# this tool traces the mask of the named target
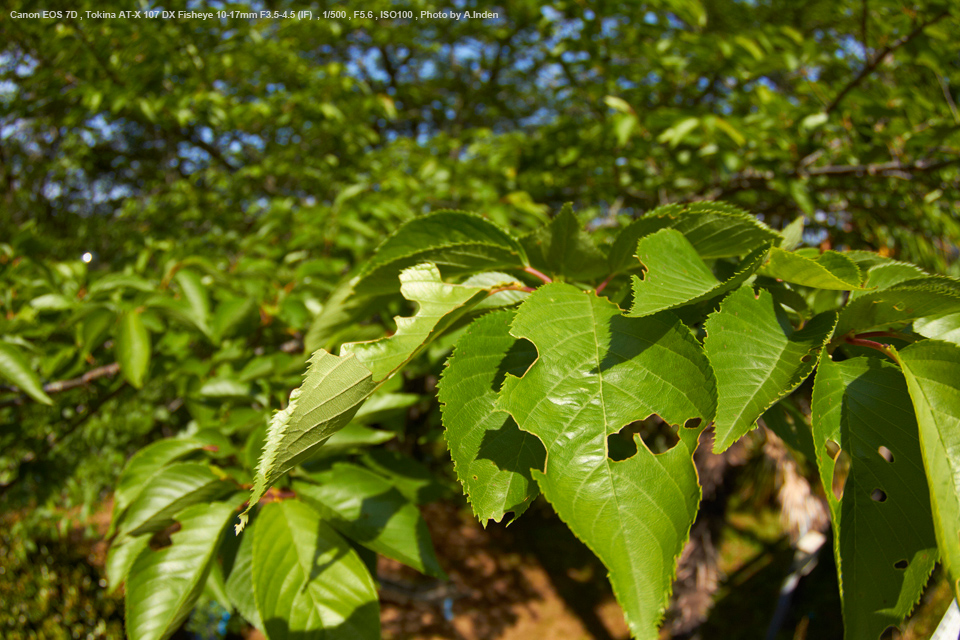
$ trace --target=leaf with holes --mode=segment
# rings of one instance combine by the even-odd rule
[[[790,324],[785,313],[769,292],[762,290],[756,297],[751,287],[745,286],[733,292],[722,301],[719,311],[708,318],[704,327],[707,335],[704,341],[704,348],[718,379],[718,399],[714,451],[718,453],[725,450],[755,426],[757,420],[765,411],[795,388],[813,371],[822,348],[829,338],[836,323],[836,312],[826,312],[815,317],[801,329],[795,330]]]
[[[446,438],[458,477],[468,497],[475,515],[485,524],[487,520],[501,521],[505,514],[512,511],[514,520],[527,509],[539,492],[531,476],[531,469],[542,470],[545,454],[542,444],[536,437],[520,430],[510,414],[496,408],[497,395],[507,374],[521,376],[536,359],[536,349],[529,342],[515,339],[508,331],[516,312],[508,310],[487,314],[473,323],[459,340],[439,383],[438,392]]]
[[[917,603],[938,556],[915,419],[904,378],[894,365],[876,358],[855,358],[838,363],[824,356],[818,369],[813,394],[813,430],[817,464],[833,518],[834,550],[838,570],[846,639],[876,640],[890,626],[899,625]]]
[[[762,262],[768,247],[764,246],[754,250],[745,258],[732,276],[721,282],[705,264],[695,249],[681,232],[667,228],[640,239],[637,249],[637,257],[646,270],[643,278],[633,275],[633,306],[627,315],[635,317],[650,315],[657,312],[711,299],[737,287],[753,274]]]
[[[266,505],[259,514],[253,531],[252,582],[257,605],[267,637],[271,640],[294,637],[304,640],[350,640],[379,637],[379,609],[375,584],[366,567],[358,555],[338,534],[322,521],[318,513],[302,502],[289,500]]]
[[[162,640],[173,635],[187,617],[203,590],[220,538],[234,512],[236,504],[217,502],[210,504],[195,505],[181,512],[176,519],[182,528],[171,535],[171,545],[156,552],[148,548],[138,556],[131,569],[127,583],[126,616],[127,635],[132,640]]]
[[[927,340],[906,347],[896,354],[904,374],[919,424],[920,444],[930,492],[936,535],[942,560],[952,585],[955,597],[960,598],[960,347],[950,343]]]
[[[566,284],[554,283],[540,288],[519,308],[511,329],[512,336],[532,341],[540,356],[522,378],[507,375],[497,407],[510,413],[521,429],[539,437],[548,452],[544,471],[532,474],[559,515],[608,567],[614,591],[624,611],[632,633],[641,638],[657,638],[657,627],[666,608],[677,562],[697,510],[700,492],[692,457],[702,428],[679,427],[680,442],[667,452],[655,455],[639,440],[636,455],[616,463],[608,456],[607,438],[632,422],[656,413],[673,426],[692,420],[711,421],[715,410],[715,380],[703,350],[687,329],[669,312],[645,318],[627,318],[610,301]]]
[[[291,394],[289,406],[272,419],[255,480],[249,507],[240,517],[238,531],[242,529],[249,510],[281,475],[313,455],[329,437],[347,425],[370,395],[390,376],[415,357],[431,342],[500,285],[495,283],[482,287],[471,287],[444,283],[434,265],[418,265],[407,269],[400,275],[401,291],[407,299],[418,304],[417,314],[408,318],[396,318],[397,330],[393,335],[376,341],[344,345],[338,357],[321,350],[311,356],[309,369],[301,387]]]
[[[960,280],[937,276],[931,276],[901,282],[883,290],[862,295],[851,301],[842,309],[836,330],[836,335],[844,335],[852,331],[861,332],[885,329],[899,329],[918,319],[933,317],[945,314],[960,312]]]
[[[447,579],[436,557],[429,531],[419,509],[382,476],[362,467],[345,462],[337,462],[326,470],[310,474],[310,482],[294,481],[292,485],[298,496],[316,509],[326,522],[345,535],[375,552],[408,565],[423,573]]]

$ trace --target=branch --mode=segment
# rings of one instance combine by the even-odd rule
[[[43,386],[44,392],[50,395],[64,392],[79,387],[88,385],[94,380],[103,377],[116,375],[120,369],[120,364],[115,362],[91,370],[79,377],[71,379],[52,382]],[[24,393],[13,398],[0,401],[0,407],[23,404],[27,397]]]
[[[836,109],[849,92],[861,84],[889,55],[921,34],[925,28],[938,22],[949,15],[950,11],[946,10],[918,25],[914,30],[883,48],[867,62],[858,74],[840,91],[829,105],[824,109],[825,113],[829,114]]]

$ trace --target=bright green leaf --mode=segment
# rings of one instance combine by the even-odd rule
[[[749,278],[762,262],[768,247],[761,247],[751,252],[743,261],[733,276],[721,282],[707,266],[684,235],[675,229],[666,228],[640,239],[637,250],[637,257],[646,270],[642,278],[633,275],[634,300],[628,316],[639,317],[653,314],[660,311],[708,300],[737,287]]]
[[[139,535],[161,530],[170,524],[176,514],[185,508],[198,503],[206,503],[237,489],[237,485],[225,479],[219,470],[204,463],[190,462],[174,463],[162,468],[147,479],[143,488],[130,504],[119,523],[119,535]]]
[[[768,261],[760,269],[760,274],[788,282],[810,287],[833,290],[854,290],[860,288],[861,280],[860,270],[854,262],[842,254],[834,251],[827,251],[821,254],[815,260],[795,252],[791,252],[775,247],[769,252]]]
[[[781,236],[752,216],[735,207],[722,203],[704,202],[668,205],[652,210],[623,229],[617,237],[609,252],[608,262],[611,271],[618,272],[637,266],[634,256],[640,239],[664,228],[674,228],[682,233],[703,259],[743,256],[763,245],[781,243]]]
[[[507,310],[485,315],[471,324],[457,344],[438,385],[438,392],[446,438],[457,474],[476,516],[485,524],[487,520],[501,521],[508,511],[516,520],[529,506],[540,491],[530,475],[530,469],[542,470],[545,457],[543,446],[537,438],[520,430],[512,417],[496,408],[497,395],[507,374],[521,376],[536,359],[536,351],[530,343],[513,338],[508,330],[516,312]]]
[[[633,634],[644,639],[657,638],[657,627],[667,606],[677,561],[698,508],[700,491],[692,458],[702,428],[679,427],[680,442],[667,452],[654,455],[638,437],[636,455],[617,462],[608,457],[607,437],[634,421],[656,414],[672,425],[684,425],[689,420],[711,421],[715,410],[715,380],[702,348],[684,326],[668,312],[644,318],[627,318],[607,299],[559,282],[541,287],[519,308],[510,333],[531,340],[540,357],[521,379],[507,375],[497,408],[510,412],[520,428],[540,438],[547,451],[545,471],[532,474],[559,515],[608,567],[613,588]]]
[[[151,341],[149,332],[143,322],[140,312],[136,311],[127,311],[121,317],[120,324],[116,339],[116,355],[123,375],[128,382],[137,389],[142,388],[151,361]]]
[[[373,580],[357,553],[310,508],[301,502],[290,500],[266,505],[258,516],[254,532],[252,574],[255,597],[267,637],[271,640],[278,640],[295,637],[299,640],[354,640],[379,637],[379,609],[376,590]]]
[[[326,522],[343,534],[375,552],[408,565],[423,573],[447,579],[436,557],[426,523],[418,508],[383,477],[367,469],[350,463],[338,462],[328,469],[310,476],[316,483],[294,481],[293,488],[299,497],[314,506]]]
[[[548,224],[524,237],[521,241],[529,257],[532,266],[548,274],[580,279],[589,279],[604,275],[604,255],[585,231],[574,213],[571,205],[567,204],[561,210]]]
[[[954,597],[960,598],[960,347],[951,343],[925,340],[902,349],[897,356],[906,380],[918,423],[923,461],[930,493],[936,537],[942,560],[952,587]]]
[[[17,347],[4,341],[0,341],[0,377],[19,387],[22,391],[38,402],[48,405],[52,405],[53,401],[45,392],[36,373],[30,368]]]
[[[173,635],[190,613],[205,584],[215,552],[223,532],[234,512],[235,504],[217,502],[210,504],[197,504],[183,511],[176,517],[182,528],[171,535],[171,546],[157,551],[146,549],[139,555],[130,570],[126,592],[126,629],[129,640],[163,640]]]
[[[755,426],[758,418],[775,403],[794,389],[814,370],[821,350],[830,337],[836,322],[836,312],[828,312],[815,317],[801,329],[794,330],[780,306],[769,292],[762,289],[757,297],[750,286],[744,286],[730,294],[720,305],[720,310],[709,317],[705,324],[704,349],[717,376],[718,400],[715,432],[714,452],[719,453],[725,450]]]
[[[876,640],[889,625],[898,626],[915,606],[937,559],[936,540],[932,526],[929,497],[917,437],[917,426],[904,379],[895,366],[876,358],[855,358],[838,363],[824,356],[818,369],[813,394],[813,429],[817,464],[831,511],[834,536],[834,552],[838,570],[846,639]],[[850,465],[845,470],[837,464],[842,454]]]

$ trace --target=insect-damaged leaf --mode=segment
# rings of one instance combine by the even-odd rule
[[[679,427],[679,444],[656,456],[637,438],[637,454],[617,462],[608,457],[607,437],[634,421],[655,413],[674,426],[695,418],[709,423],[715,412],[715,382],[705,354],[688,330],[669,312],[645,318],[627,318],[608,300],[557,282],[541,288],[521,305],[510,331],[516,337],[531,340],[540,356],[522,378],[507,375],[497,406],[513,416],[520,428],[540,438],[547,451],[545,471],[532,474],[559,515],[608,567],[614,590],[634,636],[653,639],[667,603],[678,556],[688,536],[701,495],[692,458],[702,428]]]
[[[429,343],[491,292],[501,287],[497,284],[474,287],[444,283],[435,265],[419,265],[405,270],[401,275],[401,293],[409,300],[419,305],[418,313],[408,318],[397,318],[397,331],[391,336],[370,342],[345,344],[339,357],[322,350],[313,353],[303,385],[291,394],[289,407],[275,415],[270,425],[255,479],[250,504],[240,519],[237,529],[242,530],[247,513],[282,474],[313,455],[329,437],[347,425],[362,405],[384,381],[422,351]]]
[[[837,363],[825,355],[818,368],[813,395],[813,433],[817,464],[831,511],[834,535],[834,550],[841,595],[846,639],[876,640],[890,625],[899,625],[918,600],[937,558],[936,541],[932,525],[929,497],[917,436],[917,426],[904,378],[894,365],[876,358],[855,358]],[[844,472],[837,462],[842,454],[850,459],[845,480],[837,475]]]
[[[515,339],[508,330],[516,312],[507,310],[485,315],[472,324],[458,342],[439,383],[439,395],[446,438],[458,477],[463,486],[475,514],[484,523],[491,519],[499,522],[507,512],[513,512],[515,520],[527,509],[539,491],[531,476],[531,469],[542,469],[545,455],[542,443],[531,434],[520,430],[510,414],[496,408],[497,395],[507,374],[522,375],[536,358],[536,350],[528,341]]]
[[[756,297],[751,287],[745,285],[724,299],[718,312],[711,315],[705,324],[706,337],[704,347],[711,364],[718,374],[718,399],[714,452],[722,452],[755,426],[757,420],[768,408],[795,388],[813,371],[822,348],[831,335],[836,319],[836,312],[826,312],[815,317],[801,329],[794,330],[780,306],[765,289]]]
[[[951,343],[928,340],[908,346],[896,354],[905,377],[919,427],[920,446],[929,487],[935,532],[942,560],[950,580],[954,596],[960,599],[960,348]]]
[[[645,237],[638,242],[637,257],[647,270],[643,278],[633,275],[634,303],[628,315],[636,317],[651,315],[656,312],[708,300],[735,288],[747,280],[760,265],[767,251],[767,246],[758,247],[746,257],[731,277],[722,282],[710,270],[684,235],[675,229],[667,228]]]

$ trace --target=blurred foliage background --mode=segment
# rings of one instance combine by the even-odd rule
[[[960,122],[960,11],[952,0],[664,0],[657,2],[516,1],[498,6],[463,0],[441,7],[424,2],[263,2],[73,3],[78,17],[17,18],[36,9],[33,2],[13,0],[0,16],[0,356],[0,507],[25,534],[69,512],[81,520],[100,509],[126,458],[158,437],[212,430],[255,457],[265,421],[301,380],[304,337],[338,283],[404,220],[442,207],[477,211],[521,233],[544,220],[564,202],[573,202],[584,225],[615,226],[660,204],[709,199],[736,203],[778,229],[805,215],[804,241],[811,246],[875,250],[939,273],[959,274]],[[425,462],[446,461],[432,399],[438,353],[394,392],[407,395],[378,417],[398,434],[399,448]],[[132,10],[228,12],[215,19],[97,18],[86,12]],[[421,11],[493,11],[495,18],[419,19]],[[348,327],[333,343],[381,335],[381,325]],[[416,19],[357,18],[360,11],[412,11]],[[308,10],[314,20],[239,15]],[[36,548],[0,553],[11,570]],[[111,629],[114,601],[97,624]],[[386,326],[400,303],[389,302],[382,313]],[[73,581],[86,586],[91,574],[80,570]]]

